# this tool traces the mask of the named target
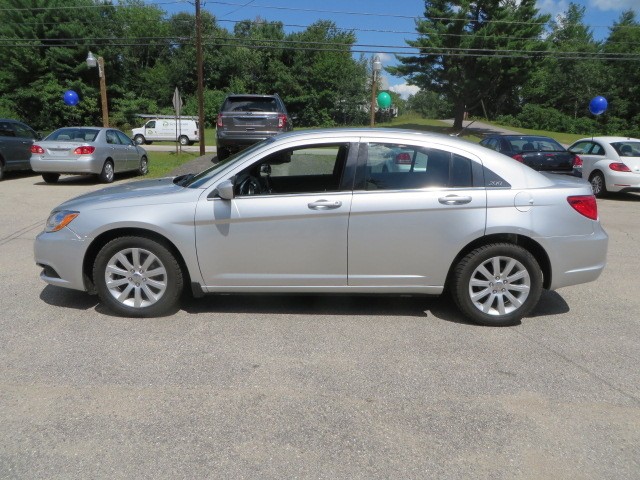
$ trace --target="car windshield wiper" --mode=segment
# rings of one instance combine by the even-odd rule
[[[177,185],[184,186],[196,175],[193,173],[188,173],[190,174],[181,175],[174,178],[173,183]]]

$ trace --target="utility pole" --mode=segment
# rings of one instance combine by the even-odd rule
[[[202,25],[200,7],[200,0],[195,0],[196,39],[196,53],[197,75],[197,87],[198,107],[199,129],[199,143],[200,157],[205,154],[204,121],[204,94],[203,63],[202,40]]]

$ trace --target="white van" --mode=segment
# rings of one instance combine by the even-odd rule
[[[132,129],[132,136],[137,145],[150,144],[154,141],[179,141],[181,145],[190,145],[199,141],[198,122],[192,119],[180,119],[178,126],[175,118],[156,118],[147,121],[141,128]]]

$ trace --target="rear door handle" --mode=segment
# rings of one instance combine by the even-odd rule
[[[341,200],[333,202],[326,200],[319,200],[308,204],[308,209],[319,210],[326,210],[339,208],[342,204]]]
[[[447,205],[460,205],[469,203],[472,201],[472,197],[468,196],[448,195],[445,197],[441,197],[437,200],[442,204]]]

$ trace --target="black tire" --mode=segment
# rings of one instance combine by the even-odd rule
[[[228,148],[224,147],[217,147],[217,154],[216,154],[218,161],[224,160],[230,156],[230,152]]]
[[[114,166],[112,160],[107,160],[104,164],[101,172],[99,176],[100,181],[104,183],[112,183],[114,179]]]
[[[537,305],[542,291],[542,273],[538,263],[531,253],[519,246],[506,243],[500,243],[479,247],[468,254],[458,263],[453,274],[451,293],[457,306],[464,315],[475,323],[490,326],[509,326],[517,324]]]
[[[139,175],[143,175],[143,176],[148,174],[148,160],[146,156],[141,157],[141,158],[138,170]]]
[[[189,140],[187,136],[186,136],[183,135],[179,137],[179,141],[180,145],[185,146],[186,146],[190,144]]]
[[[604,176],[601,172],[597,171],[592,173],[589,179],[593,193],[596,197],[601,198],[607,195],[608,191],[607,192],[606,184]]]
[[[140,134],[136,134],[134,138],[134,142],[138,145],[142,145],[146,143],[146,140],[144,136]]]
[[[114,239],[106,244],[97,255],[93,267],[93,279],[101,302],[116,314],[131,317],[152,317],[165,315],[175,310],[183,290],[183,274],[177,259],[163,244],[144,237],[128,236]]]
[[[5,168],[3,160],[0,157],[0,180],[1,182],[4,178],[5,174]]]
[[[56,173],[43,173],[42,176],[43,180],[47,183],[48,183],[52,184],[57,182],[60,176],[60,174]]]

